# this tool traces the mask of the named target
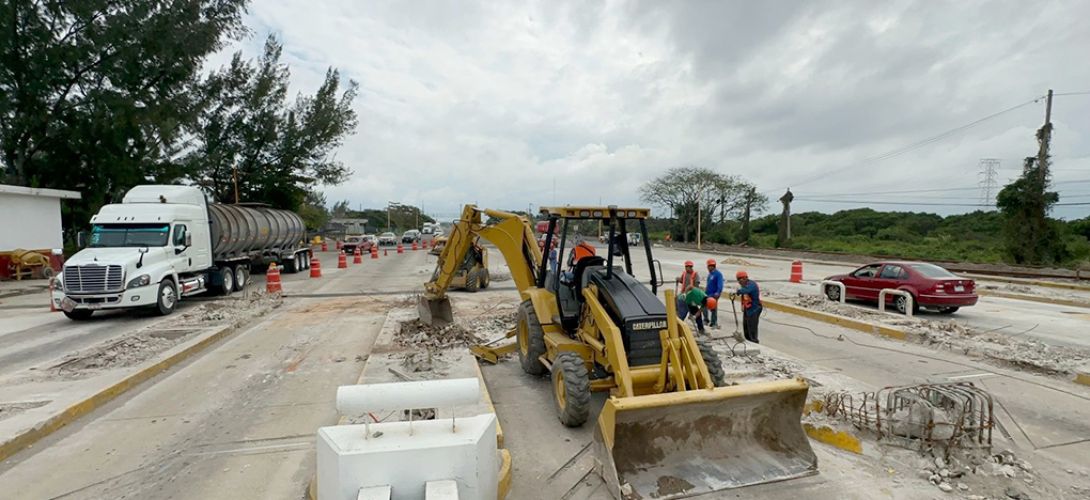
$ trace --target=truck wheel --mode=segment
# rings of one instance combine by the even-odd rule
[[[552,379],[558,418],[566,427],[578,427],[584,424],[589,417],[590,393],[590,386],[589,375],[582,357],[575,352],[560,352],[553,363]]]
[[[480,279],[479,272],[475,269],[471,269],[467,272],[466,279],[465,290],[472,293],[477,291],[479,289]]]
[[[707,367],[713,382],[716,387],[723,387],[725,384],[725,374],[721,360],[718,355],[713,349],[711,345],[707,344],[703,339],[697,339],[697,343],[701,356]]]
[[[539,358],[546,353],[543,329],[536,315],[531,301],[527,300],[520,305],[518,313],[518,319],[516,331],[519,357],[522,368],[527,374],[538,376],[542,375],[546,372],[546,368],[541,362]]]
[[[244,265],[239,265],[233,268],[234,280],[235,285],[234,286],[235,290],[240,291],[244,290],[247,284],[248,284],[249,272],[248,268]]]
[[[235,276],[231,267],[225,266],[219,270],[220,277],[222,283],[220,287],[220,294],[224,296],[230,295],[235,289]]]
[[[176,306],[178,298],[177,289],[173,281],[169,279],[164,279],[160,284],[157,297],[157,302],[155,307],[157,314],[163,316],[171,314],[174,310]]]
[[[66,317],[72,320],[79,321],[83,321],[88,319],[92,316],[94,311],[89,309],[75,309],[70,312],[68,311],[63,311]]]
[[[490,276],[489,272],[487,268],[482,268],[480,273],[479,286],[482,289],[487,289],[490,284]]]
[[[290,274],[296,273],[298,271],[297,266],[298,262],[297,258],[294,257],[289,259],[285,259],[283,262],[283,272]]]
[[[303,265],[303,270],[309,270],[311,267],[311,261],[310,257],[309,252],[303,252],[299,254],[299,255]]]

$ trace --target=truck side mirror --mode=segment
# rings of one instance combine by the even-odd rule
[[[79,231],[76,235],[77,242],[77,246],[81,249],[87,247],[88,231]]]

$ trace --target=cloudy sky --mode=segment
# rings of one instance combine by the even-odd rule
[[[774,199],[790,186],[798,199],[852,202],[796,201],[793,209],[832,211],[877,201],[905,205],[871,205],[879,209],[910,209],[949,213],[973,210],[980,201],[980,159],[999,158],[1001,185],[1018,174],[1022,157],[1036,153],[1034,130],[1043,123],[1044,101],[1032,102],[1052,88],[1058,93],[1090,92],[1089,2],[1067,2],[866,2],[620,1],[586,2],[255,0],[246,21],[254,35],[229,49],[255,56],[270,32],[283,40],[295,91],[314,92],[329,65],[360,83],[359,128],[337,155],[355,171],[348,183],[324,189],[329,201],[349,199],[353,206],[377,207],[391,201],[423,205],[427,212],[449,218],[465,201],[498,208],[587,203],[639,204],[638,186],[672,166],[697,165],[744,177]],[[1056,96],[1053,109],[1055,178],[1064,203],[1090,202],[1090,93]],[[1090,205],[1060,207],[1055,215],[1080,218],[1090,212]]]

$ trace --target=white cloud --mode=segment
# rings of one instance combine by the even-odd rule
[[[347,183],[325,189],[328,200],[350,199],[352,206],[383,206],[388,200],[424,205],[428,211],[452,216],[467,201],[504,209],[544,204],[555,203],[638,203],[638,185],[673,165],[702,165],[746,177],[768,191],[803,183],[795,193],[888,191],[891,185],[922,188],[976,185],[978,158],[1000,156],[1008,167],[1036,150],[1032,132],[1041,122],[1040,107],[1025,107],[951,138],[882,162],[837,170],[1040,95],[1050,86],[1060,90],[1090,90],[1090,65],[1083,64],[1090,33],[1079,25],[1090,13],[1086,3],[1006,4],[908,2],[794,3],[754,4],[738,2],[545,2],[529,5],[513,2],[378,2],[278,0],[254,2],[248,19],[256,40],[275,32],[285,43],[285,61],[292,66],[293,90],[312,92],[329,65],[360,82],[359,128],[337,155],[356,172]],[[1087,164],[1090,96],[1057,100],[1057,168],[1066,161],[1071,171],[1057,170],[1057,179],[1074,179]],[[260,46],[249,39],[241,45],[252,56]],[[799,204],[799,208],[837,209],[843,206]]]

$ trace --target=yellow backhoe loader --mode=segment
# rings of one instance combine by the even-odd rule
[[[647,209],[607,207],[543,207],[540,212],[549,222],[543,247],[538,246],[531,224],[519,215],[467,205],[453,228],[419,304],[421,320],[433,324],[453,321],[447,289],[478,237],[493,243],[502,252],[522,300],[514,333],[521,369],[533,376],[551,375],[558,418],[565,426],[581,426],[589,419],[591,391],[609,391],[595,429],[595,453],[600,474],[616,498],[677,498],[732,488],[794,478],[817,473],[817,462],[800,422],[809,386],[799,379],[726,386],[721,362],[710,346],[695,337],[687,324],[678,318],[672,290],[665,290],[665,305],[656,294],[662,283],[661,265],[654,259],[646,232]],[[559,258],[544,260],[541,248],[550,248],[558,237],[557,256],[563,256],[576,226],[595,227],[600,220],[608,229],[606,258],[595,255],[575,259],[575,251],[563,269]],[[638,227],[650,279],[645,285],[635,279],[629,245],[615,245],[633,224]]]

